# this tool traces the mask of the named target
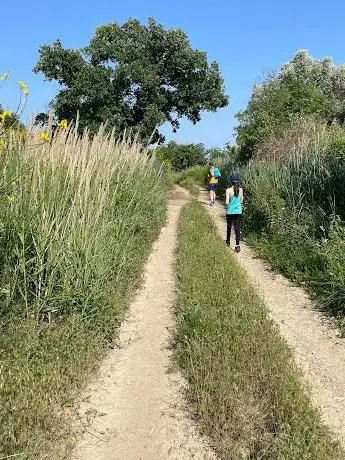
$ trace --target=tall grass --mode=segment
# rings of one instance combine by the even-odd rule
[[[333,314],[344,315],[345,283],[345,276],[339,272],[335,275],[335,266],[345,264],[345,257],[341,256],[343,245],[342,239],[345,215],[345,132],[338,127],[328,128],[324,126],[302,122],[302,126],[294,126],[280,138],[269,140],[262,147],[257,158],[248,165],[244,172],[244,180],[250,198],[245,220],[247,236],[273,265],[294,280],[307,284],[313,292],[317,294],[325,308]]]
[[[0,223],[0,308],[1,322],[0,345],[0,457],[15,455],[22,459],[46,458],[47,453],[66,432],[60,406],[71,403],[74,392],[90,368],[113,340],[122,314],[140,280],[141,269],[165,216],[166,183],[163,172],[156,160],[140,152],[140,147],[135,141],[117,140],[102,129],[91,139],[87,133],[80,137],[76,129],[57,133],[51,143],[40,143],[35,136],[25,143],[13,141],[0,157],[1,168]],[[63,450],[61,441],[58,451],[62,454]],[[59,458],[56,450],[53,458]]]
[[[206,165],[198,165],[191,167],[181,171],[181,172],[175,174],[175,182],[190,191],[194,196],[198,196],[201,187],[205,186],[207,182],[208,166]]]
[[[181,182],[185,181],[185,180],[190,178],[194,180],[194,182],[200,186],[204,185],[207,180],[208,169],[208,165],[197,165],[183,170],[175,174],[175,182],[181,184]]]
[[[212,221],[200,203],[194,202],[183,209],[180,225],[180,241],[177,259],[177,271],[179,282],[179,292],[177,304],[176,358],[189,382],[188,395],[204,432],[209,435],[220,459],[282,459],[339,460],[345,456],[326,428],[322,423],[318,413],[311,405],[307,391],[295,366],[291,352],[268,317],[265,307],[232,255],[225,247]]]

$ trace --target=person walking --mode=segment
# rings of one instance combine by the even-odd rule
[[[210,198],[210,203],[209,201],[210,206],[214,206],[216,202],[216,191],[219,180],[219,177],[221,177],[221,173],[220,173],[219,169],[212,164],[210,164],[210,169],[208,175],[209,184]]]
[[[240,252],[240,235],[241,237],[240,228],[240,224],[243,211],[243,191],[239,184],[238,180],[233,176],[230,178],[231,182],[231,187],[226,190],[226,213],[227,221],[226,244],[230,247],[230,239],[232,226],[234,226],[236,244],[235,248],[235,252]]]

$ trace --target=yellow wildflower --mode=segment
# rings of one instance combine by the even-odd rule
[[[49,142],[50,141],[49,134],[46,132],[42,132],[40,135],[40,139],[45,142]]]
[[[1,139],[0,140],[0,149],[3,149],[6,145],[6,144],[5,140]]]
[[[61,120],[58,124],[59,127],[64,129],[68,129],[68,123],[66,119],[62,119],[64,120]]]
[[[12,181],[11,184],[12,187],[16,187],[17,186],[17,182],[16,181]]]
[[[0,120],[4,120],[7,117],[11,117],[12,115],[13,114],[9,111],[5,111],[1,113],[0,114]]]
[[[28,173],[24,173],[23,178],[25,179],[29,179],[29,174]]]
[[[19,84],[20,87],[23,91],[24,95],[26,95],[26,97],[29,93],[29,91],[27,85],[22,81],[20,81]]]
[[[3,81],[8,79],[9,75],[8,73],[4,73],[0,78],[0,81]]]
[[[11,203],[14,201],[14,196],[12,195],[7,195],[7,197],[6,197],[8,202]]]

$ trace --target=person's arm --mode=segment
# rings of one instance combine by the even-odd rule
[[[243,206],[244,197],[243,196],[243,190],[244,189],[240,188],[240,192],[241,202],[241,206]]]
[[[228,188],[226,191],[226,198],[225,203],[227,207],[229,205],[230,197],[230,193],[231,189]]]

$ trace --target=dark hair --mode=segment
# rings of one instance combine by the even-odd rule
[[[239,195],[239,193],[240,187],[237,181],[236,181],[232,183],[234,184],[233,185],[234,194],[237,198]]]

